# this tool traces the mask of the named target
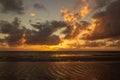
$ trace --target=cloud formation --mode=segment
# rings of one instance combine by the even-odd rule
[[[78,27],[75,28],[73,27],[71,25],[67,25],[66,28],[62,33],[65,34],[65,37],[63,38],[67,39],[74,38],[78,35],[79,35],[82,30],[85,30],[88,25],[90,25],[90,23],[86,21],[79,21],[81,22],[74,24]],[[73,29],[73,28],[74,28],[74,32]]]
[[[100,8],[105,6],[111,2],[111,0],[95,0],[96,4],[96,8]]]
[[[8,45],[12,46],[21,45],[22,43],[26,44],[37,45],[56,45],[60,43],[61,41],[60,37],[56,35],[53,35],[54,31],[55,32],[59,29],[66,26],[66,24],[62,21],[53,21],[49,22],[47,21],[44,23],[38,23],[40,22],[36,23],[30,25],[32,26],[36,29],[38,30],[32,30],[26,29],[23,25],[22,27],[20,19],[17,18],[17,16],[12,23],[11,23],[7,21],[1,21],[0,24],[0,32],[3,34],[8,34],[9,36],[4,39],[4,43],[5,41]],[[2,38],[0,42],[3,41]]]
[[[43,24],[42,23],[30,24],[35,28],[39,30],[37,31],[33,31],[29,33],[31,34],[28,34],[27,38],[27,42],[25,43],[29,44],[33,44],[46,45],[54,45],[59,44],[61,40],[60,40],[59,36],[55,35],[52,35],[54,32],[63,27],[65,27],[66,24],[64,22],[60,21],[54,21],[48,22],[48,21]]]
[[[1,33],[4,34],[8,34],[9,36],[4,39],[4,43],[5,42],[10,45],[16,45],[20,44],[19,41],[21,38],[24,32],[24,30],[22,30],[20,25],[21,21],[16,17],[12,23],[11,23],[7,21],[1,21],[0,24]]]
[[[24,9],[22,0],[0,0],[0,6],[1,4],[0,9],[0,11],[4,13],[13,12],[13,13],[22,14],[24,13]]]
[[[120,29],[119,31],[120,27],[120,1],[118,0],[113,2],[108,6],[107,6],[106,10],[101,12],[97,12],[93,17],[95,20],[96,18],[96,26],[94,31],[92,35],[87,37],[89,38],[88,39],[94,40],[97,39],[110,38],[120,36]]]
[[[32,6],[36,9],[41,10],[46,10],[46,8],[43,4],[37,3],[36,3]]]

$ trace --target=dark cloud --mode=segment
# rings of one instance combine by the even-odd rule
[[[0,6],[1,4],[0,11],[4,13],[13,12],[19,14],[23,14],[24,13],[24,9],[22,0],[0,0]]]
[[[67,26],[66,29],[61,33],[65,34],[65,37],[63,38],[67,39],[72,38],[72,34],[71,34],[73,30],[72,26]]]
[[[27,42],[25,43],[29,44],[33,44],[48,45],[54,45],[59,44],[61,40],[60,40],[59,36],[53,35],[52,34],[59,29],[63,27],[65,27],[66,24],[64,22],[60,21],[56,21],[48,22],[47,20],[47,22],[43,24],[41,23],[32,24],[33,27],[37,29],[38,29],[38,31],[34,31],[30,32],[30,33],[27,37]]]
[[[120,36],[120,1],[118,0],[119,1],[115,1],[108,6],[105,11],[96,13],[93,17],[95,20],[96,18],[96,26],[94,31],[92,35],[87,37],[89,39],[96,40],[94,39],[99,39],[108,38]]]
[[[36,9],[41,10],[46,10],[46,8],[43,4],[37,3],[36,3],[32,6]]]
[[[63,32],[65,35],[65,37],[63,38],[67,39],[74,38],[78,35],[80,31],[80,27],[77,27],[73,32],[73,27],[71,26],[65,26],[67,27]]]
[[[86,21],[80,21],[80,22],[75,24],[75,26],[78,26],[74,29],[73,30],[74,27],[70,25],[67,25],[66,28],[62,33],[65,34],[65,37],[63,38],[67,39],[74,38],[79,34],[80,34],[81,31],[86,29],[89,24],[90,26],[90,23]]]
[[[101,41],[86,41],[86,44],[83,46],[87,47],[85,46],[90,47],[102,47],[106,45],[107,44],[103,41],[99,42]]]
[[[0,30],[2,34],[6,34],[10,35],[3,40],[1,38],[0,42],[4,41],[6,43],[11,46],[21,45],[23,42],[20,41],[23,39],[23,36],[25,40],[26,40],[24,44],[40,45],[56,45],[60,43],[61,41],[62,40],[58,37],[60,36],[54,35],[53,34],[54,32],[61,28],[65,27],[66,24],[62,21],[50,21],[52,22],[47,21],[44,23],[40,23],[40,22],[32,24],[30,25],[37,29],[38,30],[31,30],[24,28],[26,27],[21,26],[21,21],[17,18],[15,18],[13,22],[3,21],[0,22]]]
[[[1,21],[0,23],[1,33],[4,34],[8,34],[9,36],[4,39],[5,42],[10,45],[18,45],[19,44],[19,40],[20,40],[24,32],[24,30],[20,29],[21,27],[20,26],[20,22],[18,18],[16,17],[12,23],[10,23],[6,21]]]

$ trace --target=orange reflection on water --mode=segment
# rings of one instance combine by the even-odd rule
[[[78,57],[87,56],[91,56],[91,54],[83,54],[85,53],[81,54],[76,54],[78,53],[74,54],[68,53],[70,54],[65,53],[67,54],[52,54],[51,57]]]

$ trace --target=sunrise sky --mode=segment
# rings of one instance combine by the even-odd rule
[[[14,51],[18,50],[31,51],[31,50],[36,51],[42,51],[47,50],[51,51],[62,50],[120,50],[120,0],[0,0],[0,51]]]

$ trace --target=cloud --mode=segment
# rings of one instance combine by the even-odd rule
[[[112,47],[120,47],[120,40],[117,40],[114,42],[115,43],[108,46]]]
[[[95,0],[96,4],[96,8],[104,7],[105,6],[111,2],[111,0]]]
[[[8,34],[9,36],[4,39],[4,43],[5,42],[9,45],[13,45],[11,46],[15,45],[19,45],[19,41],[21,38],[24,32],[24,30],[23,29],[19,29],[21,28],[20,23],[21,23],[19,19],[16,17],[12,23],[11,23],[7,21],[1,21],[0,23],[1,33],[4,34]]]
[[[60,43],[61,41],[60,37],[54,34],[53,36],[54,31],[55,32],[59,29],[64,27],[67,25],[62,21],[50,21],[52,22],[47,21],[44,23],[40,23],[40,22],[32,24],[30,25],[37,29],[38,30],[31,30],[27,29],[21,25],[21,23],[20,19],[16,17],[11,23],[7,21],[1,21],[0,24],[0,30],[2,34],[8,34],[8,35],[4,40],[2,39],[1,38],[0,42],[4,41],[6,43],[11,46],[15,46],[20,45],[24,43],[24,44],[39,45],[56,45]]]
[[[54,35],[52,35],[54,32],[63,27],[65,27],[66,24],[64,22],[60,21],[53,21],[49,22],[45,22],[44,24],[42,23],[30,24],[35,28],[39,30],[37,31],[31,31],[29,35],[28,33],[27,40],[26,44],[27,43],[28,44],[32,44],[47,45],[55,45],[60,43],[61,41],[59,37],[60,36]]]
[[[66,29],[61,33],[65,34],[65,35],[64,39],[68,39],[76,37],[79,33],[80,31],[80,27],[76,27],[74,31],[73,32],[73,27],[69,26],[66,26]]]
[[[90,23],[86,21],[80,21],[80,22],[75,24],[75,26],[77,26],[75,29],[74,27],[70,25],[66,25],[66,29],[61,33],[65,34],[65,37],[63,38],[67,39],[74,38],[78,35],[79,35],[82,30],[85,30],[88,25],[90,25]]]
[[[0,11],[4,13],[13,12],[19,14],[23,14],[24,13],[24,9],[22,0],[0,0],[0,6],[1,4]]]
[[[97,41],[86,41],[86,44],[83,46],[87,47],[85,46],[90,47],[102,47],[106,45],[106,42],[102,40],[100,41],[95,40]]]
[[[37,3],[36,3],[32,6],[36,9],[41,10],[46,10],[46,8],[43,4]]]
[[[119,0],[117,1],[112,2],[109,6],[108,5],[105,11],[99,12],[94,15],[93,18],[96,19],[96,25],[95,30],[94,30],[92,35],[87,37],[87,38],[92,40],[101,39],[115,37],[120,36],[120,29],[119,31],[120,27],[120,1]]]

